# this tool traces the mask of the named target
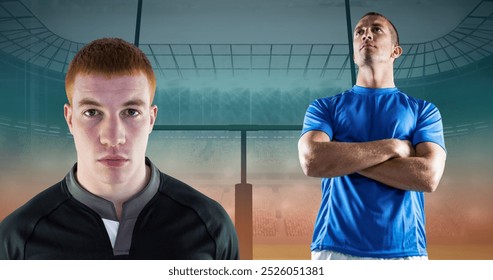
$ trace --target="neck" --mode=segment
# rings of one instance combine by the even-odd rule
[[[395,87],[394,81],[393,70],[393,64],[388,67],[375,67],[367,65],[359,66],[358,77],[357,75],[356,85],[369,88],[390,88]]]

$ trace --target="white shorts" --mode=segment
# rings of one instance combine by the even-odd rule
[[[362,257],[345,254],[333,251],[327,250],[324,250],[320,251],[312,251],[311,254],[311,259],[314,260],[428,260],[428,256],[413,256],[394,258],[380,258]]]

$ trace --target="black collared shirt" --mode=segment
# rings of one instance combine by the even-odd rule
[[[0,259],[235,259],[239,258],[237,235],[231,220],[222,206],[184,183],[161,172],[146,158],[146,164],[152,167],[151,181],[143,190],[124,204],[121,221],[117,219],[112,203],[85,191],[74,178],[74,169],[61,181],[38,195],[0,222]],[[119,223],[114,244],[108,234],[109,227],[105,225],[105,220]]]
[[[119,220],[113,203],[105,199],[95,195],[83,188],[78,182],[75,176],[77,165],[74,166],[64,179],[70,194],[77,200],[93,210],[101,217],[107,231],[113,249],[114,255],[129,255],[134,227],[140,213],[150,200],[155,196],[159,189],[160,177],[159,170],[147,159],[146,163],[151,169],[151,175],[148,184],[138,193],[123,204],[121,216]]]

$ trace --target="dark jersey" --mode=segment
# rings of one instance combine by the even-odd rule
[[[73,197],[67,186],[67,181],[63,180],[41,193],[3,220],[0,224],[0,259],[176,259],[180,260],[191,259],[239,259],[237,235],[232,222],[222,206],[184,183],[159,171],[159,187],[156,193],[142,209],[138,215],[131,236],[130,248],[126,254],[115,254],[102,218],[98,213]]]

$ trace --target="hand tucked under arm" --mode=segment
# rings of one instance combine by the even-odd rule
[[[304,173],[308,176],[317,177],[334,177],[341,176],[357,172],[382,163],[390,159],[400,157],[410,157],[414,152],[412,146],[409,142],[396,139],[387,139],[369,142],[349,143],[331,141],[328,135],[321,131],[309,131],[302,136],[298,143],[299,160]]]
[[[426,192],[431,192],[435,191],[443,174],[446,157],[445,151],[437,144],[430,142],[423,142],[416,146],[416,156],[401,158],[394,158],[377,165],[370,167],[357,173],[395,188],[405,190],[410,190]]]

